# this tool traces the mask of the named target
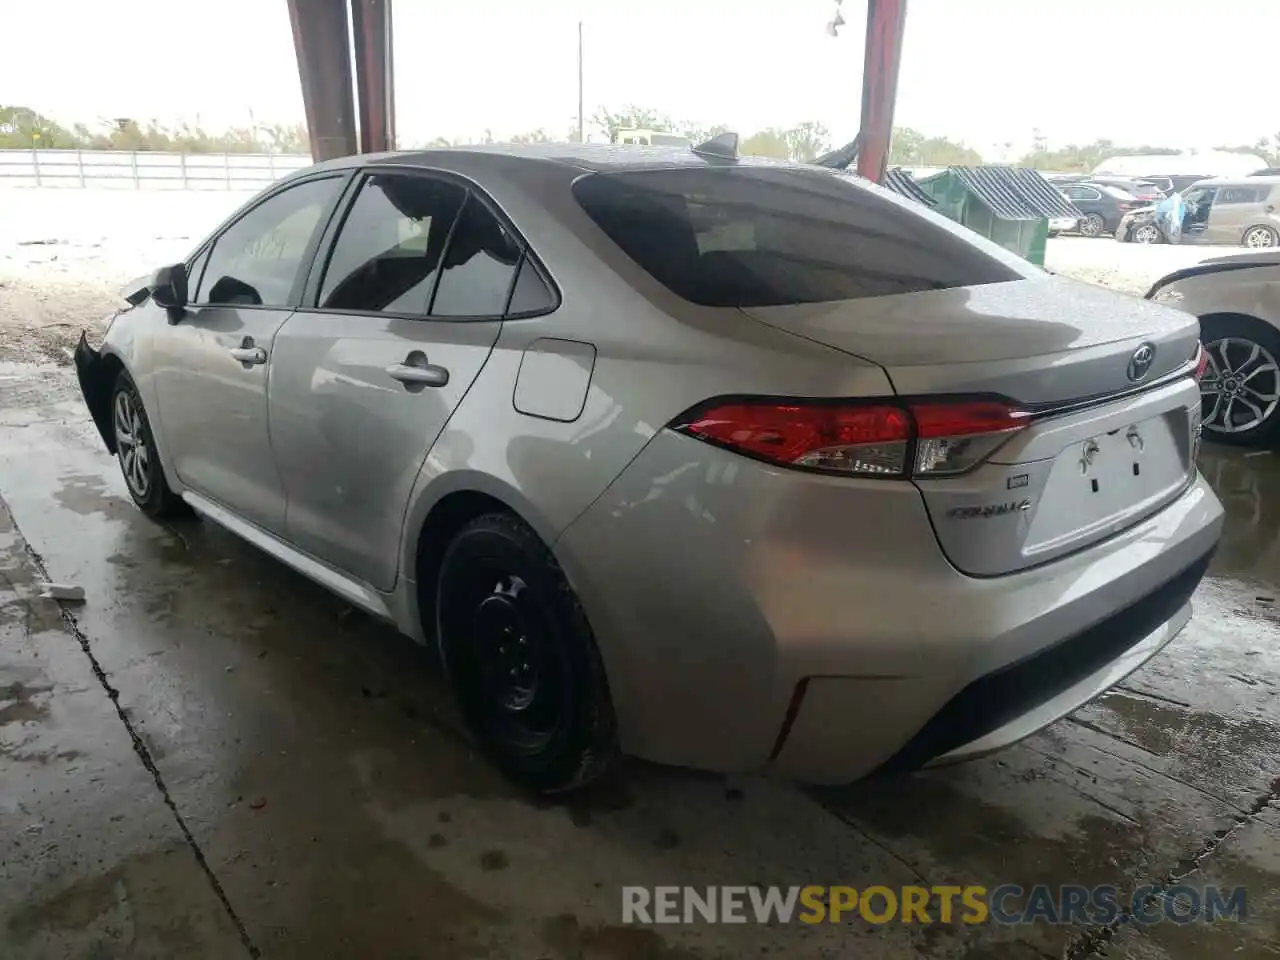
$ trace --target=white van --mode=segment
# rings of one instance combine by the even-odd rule
[[[692,146],[692,141],[688,138],[676,134],[644,129],[619,129],[615,135],[613,142],[617,144],[688,147]]]

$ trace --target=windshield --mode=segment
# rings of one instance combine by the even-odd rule
[[[916,203],[843,175],[781,167],[754,166],[657,170],[584,176],[573,185],[575,197],[594,222],[643,269],[677,295],[700,305],[749,307],[833,301],[1010,281],[1043,273],[1030,263]]]

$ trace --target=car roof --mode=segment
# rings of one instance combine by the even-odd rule
[[[1218,177],[1205,179],[1195,182],[1194,186],[1208,185],[1215,186],[1244,186],[1275,185],[1280,184],[1280,175],[1268,176]]]
[[[593,172],[618,172],[679,167],[702,167],[726,164],[725,160],[707,159],[682,146],[652,146],[568,143],[564,144],[492,144],[356,155],[329,160],[309,169],[344,169],[372,165],[430,166],[446,159],[452,167],[464,162],[468,156],[507,160],[514,166],[530,163],[554,164]],[[757,157],[741,157],[732,163],[736,166],[763,166],[805,169],[808,165]]]

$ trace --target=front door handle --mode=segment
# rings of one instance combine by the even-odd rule
[[[259,365],[267,362],[267,354],[264,348],[255,346],[252,338],[247,336],[243,338],[241,346],[229,349],[231,357],[244,365]]]
[[[386,368],[386,372],[391,378],[404,384],[408,387],[443,387],[449,383],[449,371],[441,366],[429,363],[425,354],[421,351],[412,351],[405,359],[403,363],[394,364]]]

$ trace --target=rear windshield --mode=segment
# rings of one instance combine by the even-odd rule
[[[668,169],[587,176],[574,183],[574,196],[596,224],[649,274],[681,298],[704,306],[749,307],[835,301],[1011,281],[1041,273],[1028,262],[919,205],[845,176],[821,171],[761,167]]]

